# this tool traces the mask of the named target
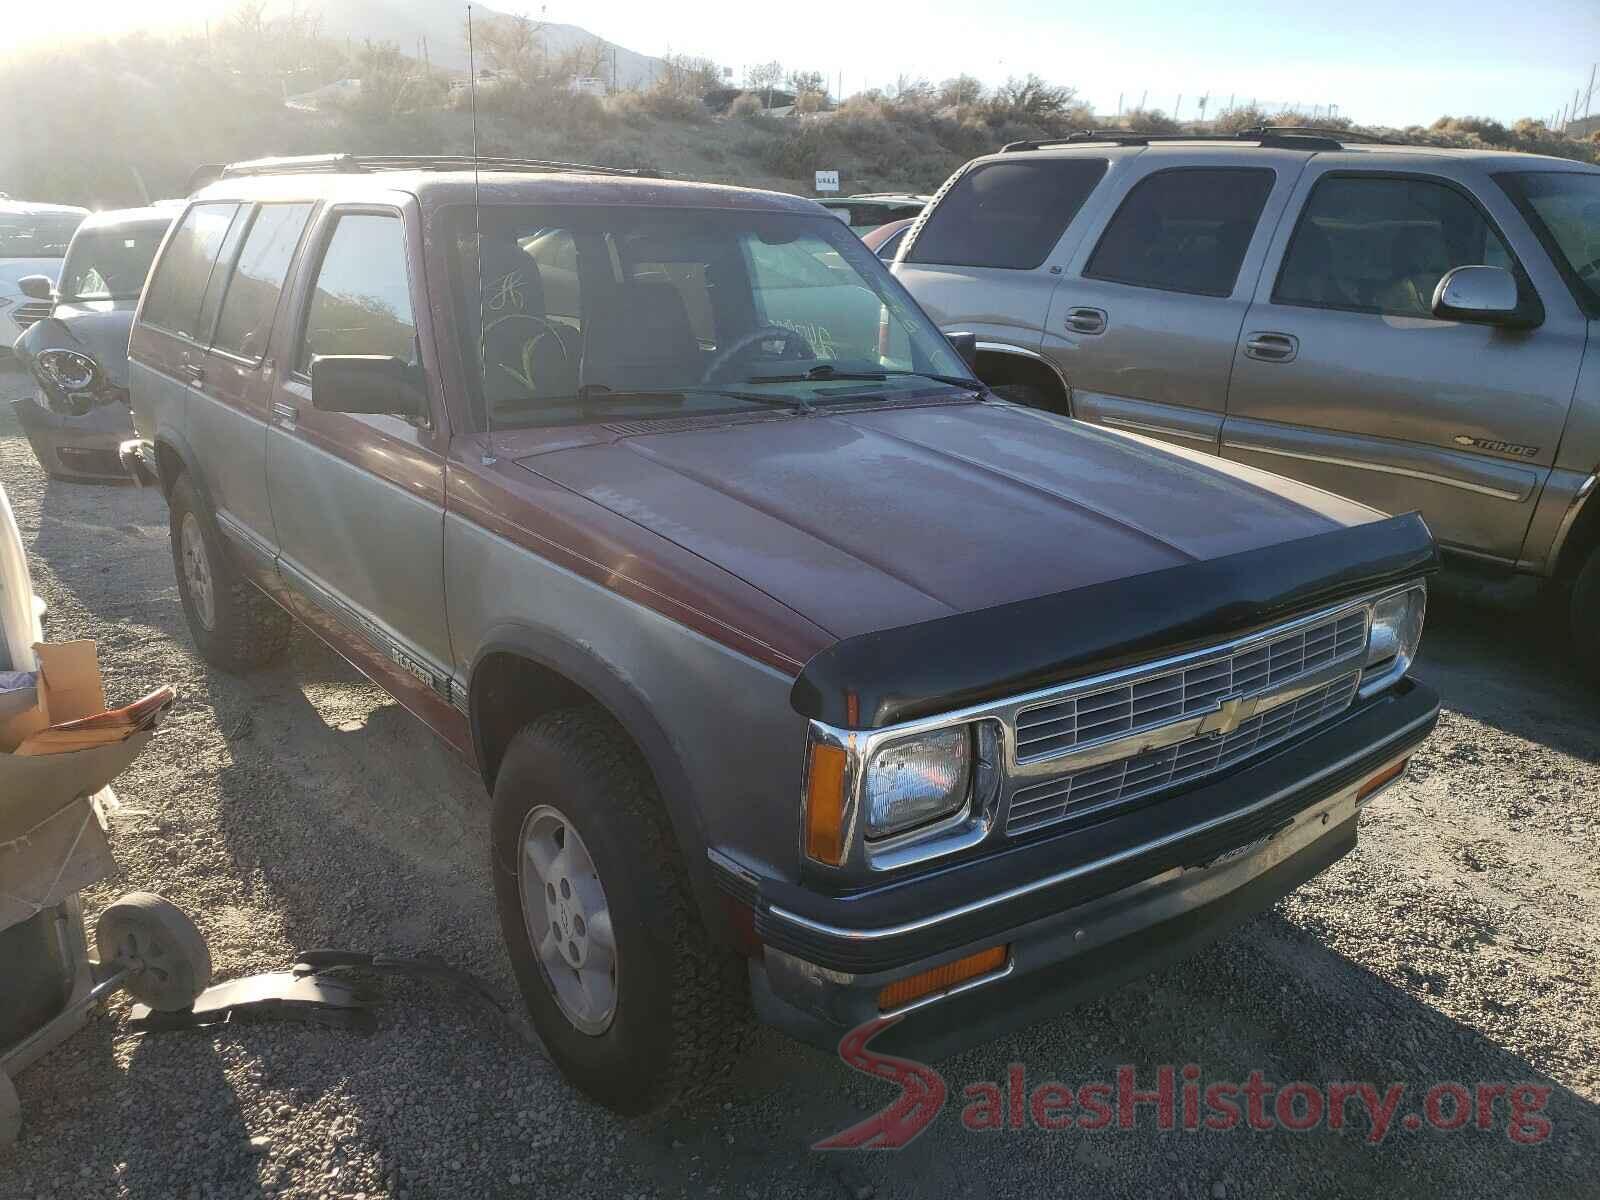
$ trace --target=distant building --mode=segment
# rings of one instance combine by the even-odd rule
[[[1575,138],[1588,138],[1600,131],[1600,115],[1593,115],[1586,118],[1574,120],[1568,123],[1565,130],[1568,136]]]

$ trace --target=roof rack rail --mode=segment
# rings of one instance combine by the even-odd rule
[[[657,177],[656,172],[641,168],[623,168],[537,159],[435,155],[385,155],[375,156],[338,153],[334,154],[265,158],[227,164],[221,168],[218,179],[283,174],[339,173],[368,173],[384,171],[470,171],[476,166],[481,171],[559,172],[587,173],[633,177]]]
[[[1350,144],[1398,145],[1403,144],[1374,135],[1365,134],[1355,129],[1343,129],[1331,127],[1301,126],[1259,126],[1239,131],[1238,137],[1255,137],[1261,135],[1275,136],[1318,137]]]
[[[1006,144],[1001,149],[1001,153],[1028,151],[1058,146],[1091,143],[1107,143],[1125,146],[1142,146],[1157,142],[1221,142],[1250,141],[1262,147],[1307,150],[1341,150],[1347,143],[1364,144],[1391,144],[1380,138],[1360,134],[1354,131],[1292,126],[1258,126],[1233,132],[1201,133],[1160,133],[1118,129],[1080,130],[1059,138],[1019,141]]]

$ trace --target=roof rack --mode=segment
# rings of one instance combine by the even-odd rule
[[[368,173],[386,171],[471,171],[475,167],[481,171],[568,172],[654,178],[658,173],[640,168],[623,168],[536,159],[432,155],[402,155],[372,156],[342,153],[332,154],[267,158],[231,163],[223,166],[216,178],[232,178],[267,175],[323,173]]]
[[[1221,142],[1244,141],[1256,143],[1259,147],[1307,150],[1342,150],[1348,144],[1390,144],[1379,138],[1360,134],[1354,131],[1292,126],[1259,126],[1230,133],[1211,133],[1189,134],[1144,132],[1121,129],[1080,130],[1060,138],[1021,141],[1004,144],[1001,153],[1029,151],[1057,146],[1091,143],[1107,143],[1126,146],[1142,146],[1157,142]]]

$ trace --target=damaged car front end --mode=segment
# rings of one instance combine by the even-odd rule
[[[15,414],[41,466],[50,477],[78,481],[127,482],[117,453],[121,443],[132,435],[126,362],[129,333],[148,269],[176,210],[156,208],[97,214],[88,218],[75,234],[51,300],[51,314],[30,326],[16,341],[15,356],[37,384],[37,395],[14,400]],[[24,282],[38,288],[47,281],[37,276]]]

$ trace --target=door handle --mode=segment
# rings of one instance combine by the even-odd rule
[[[1248,334],[1245,343],[1245,353],[1248,357],[1267,362],[1290,362],[1296,357],[1298,350],[1298,339],[1293,335],[1266,331]]]
[[[205,374],[204,367],[194,363],[186,362],[181,365],[181,371],[192,383],[199,383],[203,381]]]
[[[288,426],[293,426],[297,420],[298,412],[297,406],[280,400],[273,400],[272,405],[272,414],[275,419]]]
[[[1068,310],[1065,319],[1065,325],[1068,330],[1085,334],[1096,335],[1104,332],[1108,323],[1108,315],[1104,310],[1090,307],[1078,307]]]

